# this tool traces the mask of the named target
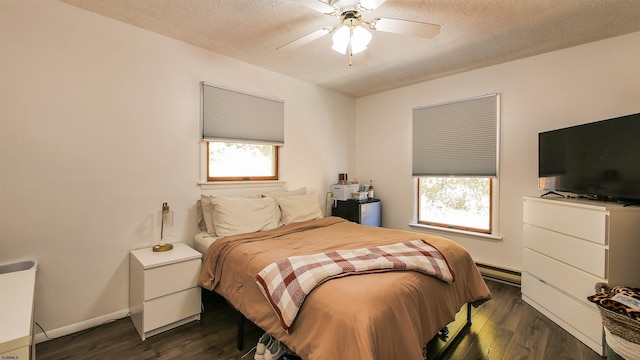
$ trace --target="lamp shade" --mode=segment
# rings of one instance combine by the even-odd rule
[[[351,46],[352,54],[356,54],[365,50],[370,42],[372,38],[372,34],[361,26],[356,26],[352,29],[351,36]]]
[[[351,35],[350,32],[350,27],[342,25],[335,31],[332,37],[333,43],[332,49],[342,54],[346,54],[350,40]]]
[[[356,54],[365,50],[372,39],[371,33],[361,26],[355,25],[341,25],[334,33],[332,37],[333,43],[332,49],[342,54],[346,54],[350,46],[351,49],[351,54]]]

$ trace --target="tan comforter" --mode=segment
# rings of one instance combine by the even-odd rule
[[[200,277],[200,285],[221,294],[251,321],[283,342],[305,360],[350,359],[372,360],[403,359],[422,359],[422,348],[441,328],[453,320],[457,311],[467,302],[473,302],[477,305],[490,298],[490,293],[470,256],[465,249],[448,239],[412,232],[364,226],[333,217],[329,217],[290,225],[268,231],[222,238],[213,243],[206,253]],[[325,282],[312,291],[306,299],[289,333],[284,330],[276,314],[256,283],[255,276],[268,264],[289,256],[319,253],[334,249],[352,249],[396,243],[423,238],[444,255],[455,273],[455,281],[452,285],[433,277],[410,271],[387,272],[343,277]]]

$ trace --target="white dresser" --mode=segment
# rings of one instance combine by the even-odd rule
[[[130,305],[131,319],[142,340],[159,333],[191,321],[200,320],[201,306],[200,288],[198,284],[198,277],[201,265],[201,253],[184,244],[177,243],[171,251],[163,252],[153,252],[150,247],[131,251],[130,258]]]
[[[619,204],[575,199],[548,199],[525,197],[524,202],[522,295],[524,300],[599,354],[604,355],[604,338],[602,322],[597,307],[585,298],[595,293],[594,285],[598,282],[606,282],[611,286],[619,285],[640,287],[640,206],[625,207]]]

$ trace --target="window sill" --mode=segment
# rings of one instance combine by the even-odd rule
[[[231,181],[209,182],[199,182],[198,184],[202,190],[223,189],[246,188],[254,188],[277,187],[281,187],[286,185],[286,181],[278,180],[271,180],[267,181]]]
[[[426,225],[417,223],[409,223],[408,225],[413,228],[417,228],[424,229],[433,230],[442,232],[458,234],[467,236],[476,237],[493,240],[502,240],[502,237],[497,235],[491,234],[487,234],[469,231],[454,229],[446,228],[435,226]]]

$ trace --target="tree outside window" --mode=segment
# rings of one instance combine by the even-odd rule
[[[208,158],[207,181],[240,181],[263,180],[278,180],[278,146],[274,145],[254,144],[227,142],[208,142]]]
[[[491,233],[492,182],[490,178],[438,177],[420,177],[418,181],[419,193],[418,206],[418,222],[423,224],[486,233]]]

